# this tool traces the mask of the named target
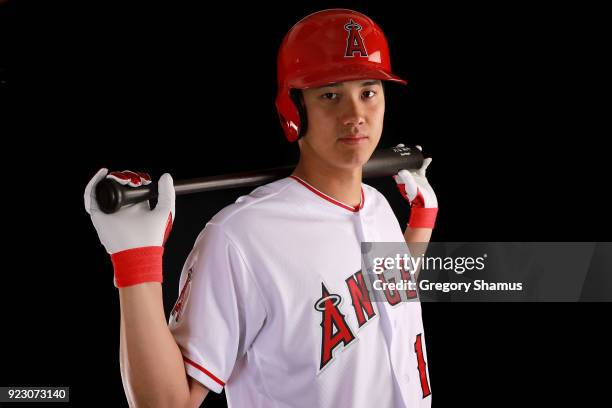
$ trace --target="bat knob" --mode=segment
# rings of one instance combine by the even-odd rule
[[[104,213],[109,214],[116,212],[122,207],[123,190],[120,184],[113,180],[107,178],[100,181],[96,186],[96,199],[99,207]]]

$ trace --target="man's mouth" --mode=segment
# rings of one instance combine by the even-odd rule
[[[339,138],[339,141],[343,143],[353,145],[362,143],[366,142],[369,138],[365,135],[359,134],[356,135]]]

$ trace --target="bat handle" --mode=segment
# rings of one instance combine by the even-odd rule
[[[100,181],[96,186],[96,197],[99,207],[104,213],[109,214],[116,212],[124,206],[148,200],[153,200],[158,197],[157,182],[145,186],[135,187],[131,187],[125,186],[112,179],[107,178]]]

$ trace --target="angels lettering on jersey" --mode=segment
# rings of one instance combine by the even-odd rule
[[[340,307],[344,304],[341,294],[331,293],[325,283],[321,282],[321,297],[315,302],[314,307],[321,315],[320,331],[321,341],[319,373],[333,362],[336,354],[341,352],[357,339],[357,331],[378,315],[375,309],[362,271],[358,271],[344,281],[351,301],[344,314]],[[418,334],[415,340],[414,351],[417,356],[419,375],[424,398],[430,395],[426,371],[426,364],[423,351],[422,335]],[[385,299],[391,306],[395,306],[404,299],[414,299],[418,296],[416,290],[404,289],[404,297],[399,290],[391,290],[386,285],[383,291]],[[347,313],[353,313],[358,326],[352,329],[347,321]],[[413,279],[406,270],[401,269],[401,279],[409,280]],[[385,280],[385,275],[381,273],[377,278],[390,283],[392,279]]]

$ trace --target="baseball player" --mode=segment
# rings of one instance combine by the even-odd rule
[[[85,206],[114,265],[114,281],[119,291],[121,310],[120,360],[123,385],[131,406],[198,407],[210,390],[219,394],[224,388],[229,407],[430,407],[431,394],[420,302],[373,302],[365,289],[360,256],[360,242],[429,242],[437,212],[437,199],[424,174],[431,160],[427,158],[419,171],[401,170],[395,177],[399,190],[411,206],[410,222],[404,233],[386,199],[374,188],[362,183],[362,168],[374,151],[381,137],[385,107],[383,82],[406,83],[391,72],[387,41],[381,29],[367,16],[351,10],[335,9],[316,12],[299,21],[284,38],[278,56],[278,92],[276,104],[286,139],[299,144],[300,160],[292,175],[260,187],[218,212],[201,232],[181,271],[179,296],[166,322],[162,302],[162,255],[175,215],[173,179],[166,173],[159,179],[159,203],[152,210],[146,201],[109,215],[98,210],[95,198],[95,185],[106,176],[133,187],[152,182],[145,173],[99,171],[85,189]]]

